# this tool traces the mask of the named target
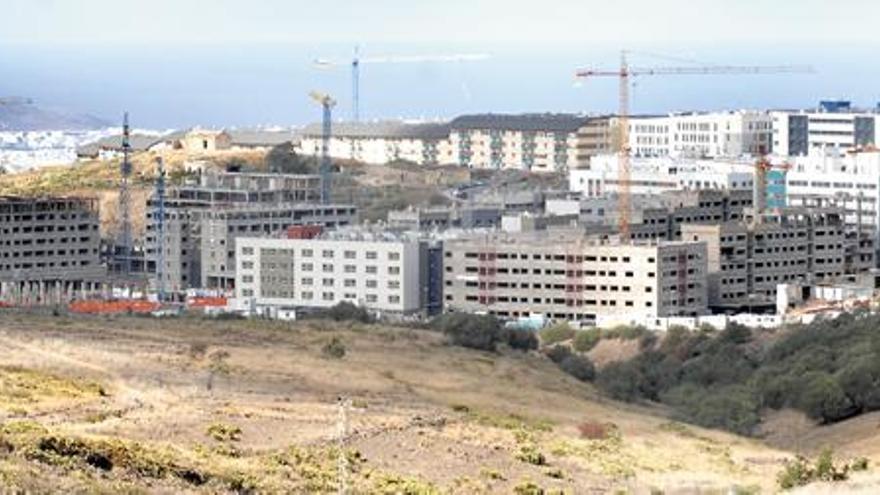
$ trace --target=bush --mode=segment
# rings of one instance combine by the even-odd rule
[[[562,345],[557,345],[545,350],[545,355],[552,361],[558,365],[568,357],[572,355],[572,351],[569,347]]]
[[[519,450],[515,456],[518,461],[538,466],[546,465],[546,458],[544,454],[540,452],[534,444],[527,444],[520,446]]]
[[[329,308],[320,310],[316,312],[306,316],[306,318],[321,319],[326,319],[340,322],[343,321],[350,321],[368,324],[373,322],[373,318],[367,309],[356,305],[346,301],[343,301]]]
[[[322,347],[322,355],[327,358],[334,359],[340,359],[345,356],[347,351],[345,345],[338,337],[335,336]]]
[[[587,357],[575,354],[570,354],[559,363],[559,366],[563,371],[581,381],[592,381],[595,377],[595,368],[592,362]]]
[[[507,340],[507,331],[501,325],[498,319],[491,315],[479,315],[464,313],[448,313],[434,318],[431,323],[431,327],[444,333],[452,344],[473,349],[495,352],[498,344]]]
[[[651,333],[648,329],[639,325],[619,325],[619,326],[606,330],[604,336],[607,338],[616,338],[626,340],[634,340],[642,338],[645,335]]]
[[[539,344],[537,335],[532,330],[524,330],[512,329],[508,331],[508,344],[511,348],[524,351],[534,350],[538,348]]]
[[[786,463],[783,469],[777,476],[777,480],[781,489],[791,489],[817,481],[835,482],[848,480],[850,470],[856,470],[857,464],[860,468],[863,464],[858,459],[851,464],[835,465],[833,457],[833,452],[829,449],[824,449],[815,461],[814,465],[810,466],[808,460],[803,457],[799,456],[794,460]]]
[[[692,384],[686,384],[675,388],[663,394],[663,402],[672,405],[675,409],[675,418],[709,428],[719,428],[745,435],[751,435],[760,421],[759,406],[748,387],[740,385],[734,385],[721,388],[705,388]]]
[[[302,158],[297,155],[291,142],[287,142],[275,146],[268,152],[265,158],[266,169],[270,172],[274,173],[295,174],[310,174],[316,172],[316,167],[313,166],[313,160],[308,158]]]
[[[574,349],[580,352],[588,352],[596,346],[600,339],[600,331],[596,328],[592,328],[590,329],[578,331],[574,337],[573,344]]]
[[[543,328],[539,333],[542,345],[553,345],[574,338],[576,332],[566,323],[560,323],[558,324]]]

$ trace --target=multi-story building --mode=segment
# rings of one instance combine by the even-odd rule
[[[817,109],[809,110],[780,110],[771,112],[773,135],[772,151],[778,155],[789,156],[804,156],[812,154],[822,154],[832,150],[843,151],[876,146],[880,141],[880,126],[877,122],[877,111],[856,110],[846,101],[822,101]]]
[[[629,118],[629,142],[632,155],[638,157],[735,157],[745,155],[759,156],[771,152],[772,119],[765,111],[734,111],[698,113],[680,113],[655,116],[635,116]]]
[[[106,281],[107,272],[100,259],[99,204],[96,198],[54,197],[31,198],[2,196],[0,200],[0,301],[25,304],[61,303],[97,292]]]
[[[222,173],[202,175],[198,184],[188,184],[169,189],[164,200],[165,211],[162,236],[164,240],[162,286],[167,291],[175,293],[198,287],[203,283],[202,268],[202,236],[203,220],[209,228],[215,223],[227,229],[226,237],[221,236],[218,230],[210,230],[213,240],[218,243],[222,240],[228,244],[216,244],[214,249],[224,251],[227,256],[215,253],[216,270],[210,275],[222,288],[221,277],[228,283],[229,253],[233,248],[232,244],[242,231],[228,232],[229,227],[255,229],[262,233],[296,224],[310,223],[334,225],[350,223],[354,218],[354,208],[347,205],[319,205],[321,180],[319,175],[248,174]],[[158,286],[157,267],[160,258],[157,200],[154,194],[148,199],[146,213],[145,255],[146,265],[153,286]],[[255,218],[237,218],[229,223],[226,216],[237,217],[236,210],[252,211],[265,207],[266,216],[254,212]],[[268,213],[274,207],[274,213]]]
[[[629,184],[631,194],[655,194],[669,190],[697,190],[702,189],[751,190],[753,186],[753,162],[745,159],[694,159],[663,157],[653,158],[632,158],[630,162],[631,170]],[[579,192],[585,197],[599,197],[619,192],[619,160],[616,154],[593,156],[588,167],[569,170],[569,189],[574,192]]]
[[[236,240],[242,237],[267,236],[281,232],[294,225],[316,225],[332,228],[351,225],[357,220],[356,207],[349,205],[333,205],[296,203],[284,204],[237,205],[211,209],[198,214],[200,244],[197,249],[200,256],[201,287],[209,289],[233,289],[235,281],[235,251]]]
[[[752,192],[745,190],[721,190],[703,189],[668,191],[652,195],[631,195],[630,228],[631,240],[681,240],[681,225],[687,223],[719,223],[742,220],[746,209],[751,207],[753,199]],[[606,232],[609,236],[616,235],[616,227],[619,221],[618,198],[614,195],[600,197],[547,199],[545,207],[546,214],[564,216],[577,214],[579,223],[585,226],[590,233]],[[607,227],[604,231],[599,226]]]
[[[682,240],[706,243],[708,251],[708,269],[709,305],[714,309],[724,311],[737,311],[762,307],[775,307],[776,285],[797,282],[814,283],[835,281],[845,276],[848,269],[846,261],[847,240],[839,210],[825,209],[788,208],[759,216],[760,221],[729,222],[714,224],[686,224],[681,227]]]
[[[578,157],[587,155],[578,151],[579,139],[598,139],[585,129],[578,138],[579,131],[587,126],[591,118],[570,114],[479,114],[459,116],[451,121],[450,141],[455,164],[472,168],[504,169],[509,168],[539,172],[551,172],[579,166]]]
[[[240,304],[257,312],[331,307],[341,302],[349,302],[378,312],[404,315],[437,309],[440,299],[440,247],[415,238],[387,233],[372,234],[361,232],[340,231],[320,238],[306,239],[271,238],[240,238],[236,248],[236,298]]]
[[[527,317],[536,314],[588,324],[595,323],[599,317],[621,315],[649,318],[663,316],[691,316],[705,313],[707,308],[706,275],[706,248],[703,242],[626,243],[622,244],[601,242],[585,237],[582,232],[553,230],[513,234],[495,232],[453,239],[444,242],[444,305],[447,310],[489,313],[505,318]]]
[[[328,151],[332,158],[354,160],[372,164],[384,164],[400,161],[406,161],[422,165],[450,164],[455,162],[449,139],[450,127],[448,123],[411,123],[399,121],[380,121],[376,122],[356,122],[334,123]],[[317,156],[321,153],[323,132],[320,124],[309,125],[302,131],[299,146],[301,153]]]

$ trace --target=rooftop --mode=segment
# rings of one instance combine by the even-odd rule
[[[412,123],[388,120],[389,121],[361,122],[333,122],[332,127],[332,135],[336,137],[359,138],[384,138],[415,139],[445,139],[449,136],[450,126],[446,123]],[[322,124],[310,124],[301,131],[302,136],[317,137],[322,135]]]

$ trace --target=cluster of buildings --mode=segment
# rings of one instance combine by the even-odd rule
[[[511,320],[540,318],[603,326],[628,322],[660,328],[674,321],[724,315],[783,312],[817,295],[874,293],[880,236],[880,151],[873,150],[874,113],[855,111],[839,102],[813,112],[728,112],[637,117],[630,120],[632,145],[628,231],[620,231],[618,160],[613,141],[616,118],[542,114],[514,116],[464,116],[442,124],[383,123],[336,126],[330,150],[334,156],[375,163],[403,160],[421,163],[451,163],[475,168],[567,171],[567,188],[481,185],[473,195],[444,206],[393,210],[382,224],[360,225],[356,205],[321,203],[321,176],[248,173],[208,173],[147,200],[142,267],[152,291],[181,299],[188,294],[209,292],[229,297],[228,311],[283,318],[349,301],[388,318],[426,317],[445,311],[484,313]],[[102,260],[95,200],[67,198],[0,198],[0,302],[41,303],[93,296],[114,282]],[[219,135],[192,131],[175,141],[188,149],[221,149],[231,142]],[[297,146],[317,153],[319,130],[305,129]],[[757,155],[767,156],[761,168],[755,165]]]

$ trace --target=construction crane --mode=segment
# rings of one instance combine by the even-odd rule
[[[121,273],[126,277],[130,275],[132,267],[132,233],[129,183],[132,170],[130,159],[131,152],[129,118],[128,112],[124,112],[123,119],[123,129],[121,141],[121,147],[123,155],[120,167],[121,176],[120,180],[118,204],[119,212],[119,231],[117,252],[119,257]]]
[[[330,95],[312,90],[310,97],[322,106],[322,135],[321,158],[320,166],[319,170],[321,178],[321,202],[325,204],[329,202],[330,190],[331,171],[332,167],[329,150],[331,134],[332,116],[332,109],[337,103]]]
[[[375,56],[361,58],[359,49],[356,45],[350,63],[351,70],[352,112],[352,120],[356,122],[360,120],[360,65],[365,64],[391,64],[414,63],[435,63],[481,61],[489,58],[489,54],[442,54]],[[314,60],[314,66],[321,68],[330,68],[344,64],[327,59],[321,58]]]
[[[166,235],[165,228],[165,182],[166,176],[162,157],[156,157],[157,173],[155,183],[155,187],[156,207],[154,213],[156,219],[157,233],[156,279],[157,279],[157,301],[161,304],[165,299],[165,239]]]
[[[733,74],[756,75],[792,73],[813,73],[812,67],[787,65],[771,66],[742,66],[720,65],[681,67],[630,67],[627,58],[628,51],[622,51],[620,57],[620,68],[616,70],[581,69],[576,71],[575,76],[579,78],[608,77],[617,77],[619,81],[618,140],[618,225],[621,239],[628,239],[630,232],[630,179],[631,173],[629,135],[629,90],[630,78],[638,76],[677,75],[729,75]]]

